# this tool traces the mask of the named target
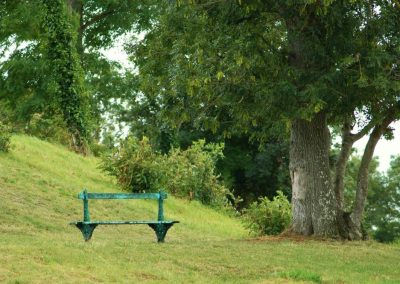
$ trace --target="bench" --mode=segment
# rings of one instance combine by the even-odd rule
[[[164,220],[163,205],[163,200],[167,198],[167,194],[161,191],[157,193],[90,193],[85,190],[78,194],[78,199],[83,199],[83,221],[71,222],[70,225],[75,225],[82,233],[85,241],[89,241],[91,239],[94,229],[99,225],[129,225],[146,224],[152,228],[155,231],[158,242],[163,242],[169,228],[180,221],[168,221]],[[149,199],[158,200],[158,216],[157,220],[143,221],[91,221],[89,211],[89,199]]]

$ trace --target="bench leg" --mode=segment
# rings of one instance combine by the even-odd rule
[[[168,224],[148,224],[155,232],[157,237],[157,241],[160,242],[164,242],[164,239],[169,229],[173,224],[174,223],[170,223]]]
[[[76,227],[81,231],[83,236],[85,240],[85,241],[89,241],[91,238],[94,230],[97,226],[99,224],[86,224],[82,222],[80,222],[76,224]]]

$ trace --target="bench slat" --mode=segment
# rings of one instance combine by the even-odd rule
[[[94,221],[86,222],[78,221],[76,222],[71,222],[70,225],[83,224],[87,224],[106,225],[112,225],[131,224],[170,224],[179,223],[179,221]]]
[[[160,197],[160,193],[87,193],[87,198],[90,199],[159,199]],[[78,194],[78,198],[80,199],[84,199],[84,195],[82,192]],[[162,199],[166,199],[167,195],[165,193],[161,195]]]

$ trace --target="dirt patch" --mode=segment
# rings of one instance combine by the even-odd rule
[[[283,232],[282,234],[274,236],[263,236],[255,238],[249,239],[246,241],[253,242],[275,242],[290,241],[298,243],[313,241],[324,242],[335,242],[333,243],[343,242],[340,240],[329,238],[325,238],[313,236],[306,236],[302,235],[294,234],[291,232]]]
[[[143,273],[139,273],[135,275],[142,280],[163,280],[163,278],[161,277],[156,276],[156,275],[145,273],[141,272]]]

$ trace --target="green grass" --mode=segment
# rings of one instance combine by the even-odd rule
[[[13,140],[14,149],[8,154],[0,153],[0,282],[11,283],[79,283],[100,282],[137,283],[141,282],[204,283],[400,283],[400,246],[379,244],[374,242],[292,241],[275,238],[250,239],[240,222],[205,207],[198,203],[169,198],[165,202],[166,218],[182,221],[170,230],[164,244],[157,244],[152,230],[146,226],[101,226],[96,229],[92,241],[85,243],[79,231],[67,223],[82,218],[82,202],[76,199],[76,194],[83,188],[99,192],[114,192],[119,191],[113,180],[97,169],[98,160],[94,158],[85,158],[67,151],[62,147],[24,136],[15,136]],[[154,201],[112,200],[108,201],[90,201],[92,219],[148,219],[156,216],[157,206]]]

